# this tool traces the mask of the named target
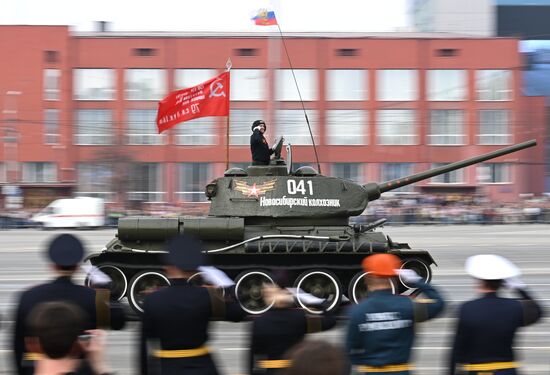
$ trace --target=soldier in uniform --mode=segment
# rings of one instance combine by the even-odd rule
[[[32,374],[34,370],[34,361],[37,357],[36,353],[26,352],[25,343],[25,338],[29,336],[27,324],[27,317],[36,306],[44,302],[63,301],[72,303],[80,307],[87,315],[85,329],[103,328],[122,329],[125,323],[125,317],[122,307],[110,301],[110,292],[106,289],[94,289],[74,284],[71,278],[78,269],[84,255],[84,248],[79,239],[70,234],[63,234],[56,237],[50,242],[47,253],[57,278],[53,281],[30,288],[21,294],[17,307],[13,340],[16,367],[18,374]]]
[[[249,370],[251,374],[275,374],[280,369],[289,367],[290,363],[283,355],[295,345],[302,341],[306,334],[327,330],[335,326],[336,320],[332,314],[316,315],[307,314],[303,309],[295,308],[293,295],[287,290],[275,285],[264,285],[263,292],[265,301],[268,306],[273,304],[272,308],[261,316],[254,319],[252,329],[249,356]]]
[[[238,322],[245,318],[245,313],[231,296],[233,291],[226,290],[226,298],[214,288],[191,285],[187,280],[205,263],[200,241],[188,236],[177,236],[167,244],[166,273],[170,279],[171,285],[148,295],[144,302],[140,343],[140,374],[164,374],[214,375],[218,373],[209,349],[205,344],[208,339],[208,327],[210,320],[214,319]]]
[[[520,327],[535,323],[542,315],[541,308],[529,295],[519,277],[520,273],[519,269],[507,259],[497,255],[477,255],[466,259],[466,272],[478,280],[478,291],[482,294],[480,298],[464,303],[460,309],[452,353],[449,374],[488,375],[515,375],[519,366],[515,359],[512,347],[516,331]],[[518,293],[519,299],[504,298],[497,296],[497,292],[503,284]]]
[[[250,138],[250,143],[251,151],[252,155],[253,165],[269,165],[270,159],[270,155],[273,154],[273,150],[269,146],[263,134],[265,133],[266,129],[266,123],[262,120],[257,120],[253,122],[252,129],[252,134]]]
[[[375,254],[365,258],[363,262],[363,270],[369,273],[365,276],[369,292],[368,297],[352,308],[349,314],[349,322],[346,346],[351,361],[357,373],[405,375],[409,374],[412,367],[409,362],[414,338],[415,324],[431,319],[441,312],[444,306],[444,301],[438,292],[431,285],[421,282],[421,278],[414,271],[406,269],[400,269],[401,263],[400,259],[392,254]],[[389,278],[399,275],[407,284],[412,285],[425,295],[426,299],[416,300],[403,296],[391,294]]]

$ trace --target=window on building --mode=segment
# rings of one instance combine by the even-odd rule
[[[512,89],[513,85],[512,78],[512,72],[508,70],[478,70],[476,73],[476,79],[477,99],[481,101],[505,101],[512,100]]]
[[[367,111],[361,110],[327,110],[326,113],[327,139],[327,144],[332,145],[361,145],[368,144],[368,134]]]
[[[216,69],[177,69],[175,72],[175,87],[177,90],[185,88],[193,87],[214,77],[218,74]]]
[[[113,191],[112,183],[113,173],[111,165],[106,163],[77,163],[77,195],[81,196],[96,197],[102,198],[110,202],[115,201],[115,194]]]
[[[340,49],[335,49],[335,55],[341,57],[352,57],[359,56],[359,49],[349,48],[344,48]]]
[[[362,171],[364,167],[364,163],[332,163],[331,168],[331,176],[334,177],[351,180],[358,183],[362,183],[363,181]]]
[[[429,144],[434,145],[460,145],[465,144],[466,137],[464,129],[463,119],[464,115],[462,110],[431,110],[430,133],[428,134],[429,140]]]
[[[47,63],[55,63],[59,62],[59,51],[53,50],[45,50],[44,53],[44,61]]]
[[[218,135],[218,131],[216,126],[217,122],[217,117],[204,117],[184,122],[178,125],[176,128],[175,144],[180,145],[196,145],[200,146],[207,145],[213,145],[217,144]]]
[[[299,101],[300,98],[292,72],[290,69],[281,69],[276,71],[276,78],[275,82],[276,90],[276,100],[283,101]],[[294,72],[301,96],[303,101],[314,101],[318,100],[318,87],[317,70],[313,69],[294,69]]]
[[[465,70],[428,70],[427,80],[428,88],[428,100],[435,101],[462,101],[466,99],[468,85],[467,84],[467,75]]]
[[[230,87],[231,93],[230,97],[232,101],[262,101],[266,100],[267,94],[267,79],[266,70],[260,69],[231,69],[231,83]]]
[[[157,111],[152,109],[132,109],[127,112],[127,119],[128,123],[127,130],[127,143],[133,145],[160,145],[165,143],[165,135],[161,134],[158,134],[158,129],[156,123],[156,117]]]
[[[233,54],[237,56],[248,57],[258,56],[259,54],[259,49],[255,48],[239,48],[233,50]]]
[[[333,70],[327,70],[326,100],[333,101],[360,101],[368,99],[368,91],[367,70],[339,69],[335,69]]]
[[[130,179],[129,184],[128,199],[132,201],[149,202],[161,202],[165,201],[165,196],[163,180],[163,171],[161,163],[132,163],[130,166]]]
[[[386,70],[377,70],[377,100],[382,101],[413,101],[418,99],[418,88],[419,82],[416,70],[404,69],[406,70],[392,69]]]
[[[210,163],[178,163],[178,190],[176,194],[178,201],[195,202],[206,202],[207,200],[204,192],[206,184],[210,182],[212,178],[212,169]]]
[[[250,145],[250,137],[252,133],[251,127],[254,121],[260,119],[264,119],[263,111],[258,109],[236,109],[230,111],[230,145]],[[272,125],[268,123],[267,126],[267,130],[266,137],[270,134],[275,134]]]
[[[134,56],[146,57],[150,56],[154,56],[157,54],[157,50],[153,48],[135,48],[132,50]]]
[[[511,143],[510,124],[510,110],[479,110],[479,126],[478,143],[484,145],[502,145]]]
[[[382,163],[380,177],[381,175],[381,181],[388,181],[405,177],[412,174],[414,169],[414,163]],[[412,192],[414,188],[410,185],[408,185],[392,191],[396,192]]]
[[[6,164],[2,162],[0,162],[0,183],[4,183],[7,182],[7,177]]]
[[[115,133],[112,121],[112,111],[104,109],[80,109],[76,111],[76,121],[75,144],[78,145],[107,145],[112,144],[113,138]]]
[[[60,82],[61,71],[58,69],[44,69],[44,80],[43,84],[44,88],[44,100],[59,100],[60,90],[60,85],[59,80]]]
[[[57,167],[56,163],[50,162],[23,162],[22,177],[23,182],[28,183],[52,183],[57,181]]]
[[[45,144],[59,144],[59,109],[45,109],[44,112],[44,140]]]
[[[508,163],[485,163],[479,166],[477,171],[478,175],[478,181],[481,183],[512,183],[511,172],[511,165]]]
[[[311,145],[312,143],[311,138],[303,110],[276,110],[276,134],[279,135],[284,136],[286,143],[289,143],[293,145]],[[307,114],[311,128],[311,131],[315,139],[316,144],[318,144],[318,114],[317,110],[306,109]]]
[[[464,169],[460,169],[437,176],[431,178],[431,183],[446,184],[458,184],[464,182]],[[431,168],[433,169],[441,167],[446,165],[450,163],[432,163]]]
[[[76,69],[73,71],[74,77],[74,86],[73,93],[75,100],[115,100],[116,75],[114,69]]]
[[[167,91],[166,71],[161,69],[126,69],[125,74],[125,82],[126,100],[160,100],[166,95]]]
[[[377,144],[384,145],[414,145],[418,143],[416,120],[416,113],[414,110],[396,109],[389,110],[381,110],[377,111],[377,124],[376,128],[377,136]]]

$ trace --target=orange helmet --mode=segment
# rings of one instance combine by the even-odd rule
[[[369,273],[375,276],[382,277],[391,277],[396,275],[395,270],[401,268],[401,260],[396,256],[392,254],[375,254],[365,258],[362,262],[362,266],[364,271]]]

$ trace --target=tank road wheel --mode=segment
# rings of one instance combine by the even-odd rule
[[[135,275],[130,282],[130,289],[128,295],[128,300],[130,305],[135,312],[139,314],[143,313],[143,303],[145,298],[148,294],[152,293],[161,288],[170,285],[170,283],[167,277],[161,273],[156,271],[142,271]]]
[[[370,272],[364,272],[360,271],[353,277],[348,287],[348,295],[353,304],[357,304],[368,295],[368,290],[365,281],[365,276]],[[392,278],[388,278],[391,288],[392,294],[396,294],[396,287],[395,282]]]
[[[311,313],[318,314],[322,312],[320,308],[316,308],[306,304],[305,302],[305,298],[300,296],[300,289],[305,292],[310,294],[318,298],[324,299],[328,301],[328,306],[325,310],[330,311],[338,307],[341,300],[342,290],[340,283],[335,274],[329,271],[321,270],[313,270],[302,273],[296,280],[295,285],[298,290],[296,298],[299,305]]]
[[[110,287],[109,287],[111,294],[112,298],[119,302],[125,295],[127,290],[128,284],[127,278],[121,269],[115,266],[111,265],[102,265],[97,267],[100,271],[107,275],[111,280]],[[87,276],[85,280],[85,285],[89,287],[96,287],[89,276]]]
[[[253,270],[251,271],[246,271],[240,274],[236,279],[235,293],[238,301],[243,309],[250,314],[260,314],[270,309],[274,303],[268,305],[264,302],[262,288],[263,283],[274,284],[272,277],[267,272],[259,270]]]
[[[420,259],[416,258],[409,259],[404,259],[401,268],[406,269],[410,269],[416,272],[422,279],[426,283],[430,282],[432,274],[430,267],[424,262]],[[401,284],[410,289],[412,287],[402,280],[400,275],[399,280]]]

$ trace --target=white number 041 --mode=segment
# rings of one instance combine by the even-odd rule
[[[290,180],[287,180],[287,188],[288,194],[293,195],[298,194],[296,193],[313,195],[313,188],[312,181],[307,181],[301,180],[297,181],[292,179],[288,179]],[[307,193],[306,190],[306,184],[307,186]]]

